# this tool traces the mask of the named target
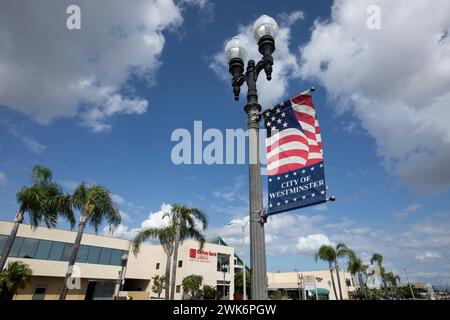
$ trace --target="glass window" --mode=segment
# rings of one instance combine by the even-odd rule
[[[156,263],[156,270],[159,270],[160,266],[160,263]]]
[[[180,293],[181,287],[182,286],[178,285],[176,287],[176,293]]]
[[[61,261],[61,258],[64,250],[64,246],[65,244],[61,242],[52,242],[52,246],[49,254],[48,259],[49,260]]]
[[[28,239],[24,239],[19,255],[20,258],[26,258],[33,259],[36,250],[39,242],[39,241],[40,240],[27,238]]]
[[[69,261],[70,256],[72,247],[73,247],[73,244],[70,244],[66,243],[64,247],[63,255],[62,256],[61,260],[64,261]]]
[[[47,260],[49,256],[50,251],[52,246],[52,242],[50,241],[44,240],[40,240],[35,254],[35,259],[38,259]]]
[[[76,262],[85,263],[87,262],[90,246],[82,245],[80,245],[77,255],[77,257]]]
[[[7,241],[8,237],[9,236],[4,235],[0,235],[0,257],[3,251],[3,249]]]
[[[110,263],[111,265],[120,266],[121,266],[122,262],[122,256],[124,252],[123,250],[113,249],[112,251]]]
[[[22,244],[24,240],[24,238],[20,237],[16,237],[13,244],[12,248],[9,255],[11,257],[18,257]]]
[[[224,272],[224,270],[228,270],[229,273],[229,268],[228,268],[230,264],[230,256],[228,255],[219,253],[217,256],[217,271]]]
[[[106,265],[110,264],[111,255],[112,251],[112,249],[108,248],[101,248],[101,251],[99,261],[98,263],[101,264],[106,264]]]
[[[36,287],[32,297],[32,300],[44,300],[45,295],[46,287]]]
[[[180,261],[179,259],[178,264],[178,268],[181,268],[183,264],[181,259]]]
[[[87,262],[90,263],[96,264],[98,263],[101,249],[102,248],[98,247],[91,246],[89,252]]]

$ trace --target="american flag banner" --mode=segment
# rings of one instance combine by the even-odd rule
[[[266,147],[268,186],[268,205],[267,214],[270,215],[325,202],[327,194],[324,171],[322,143],[316,111],[310,92],[306,91],[274,107],[263,112],[264,124],[267,132]]]

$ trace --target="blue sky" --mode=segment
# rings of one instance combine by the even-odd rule
[[[31,2],[21,12],[13,0],[0,4],[0,196],[0,219],[13,220],[17,207],[15,192],[28,183],[31,169],[36,164],[47,165],[69,193],[79,181],[102,184],[111,190],[125,218],[117,236],[129,237],[142,225],[159,225],[162,211],[171,203],[182,203],[203,209],[210,217],[208,236],[222,235],[238,249],[240,228],[225,225],[230,221],[244,218],[247,213],[247,167],[243,165],[174,165],[171,160],[171,133],[178,128],[193,130],[194,121],[202,121],[203,128],[231,129],[245,128],[244,99],[234,102],[223,55],[224,43],[236,34],[247,37],[252,24],[262,14],[272,15],[280,25],[273,81],[260,83],[261,104],[268,107],[312,86],[317,88],[314,96],[321,127],[329,192],[338,198],[334,203],[287,213],[270,218],[267,225],[268,271],[310,270],[327,267],[314,261],[312,253],[319,244],[345,242],[367,260],[373,252],[384,254],[386,267],[404,277],[403,268],[407,266],[411,279],[450,283],[448,228],[450,224],[449,197],[450,129],[446,119],[450,90],[448,23],[448,3],[436,1],[430,9],[436,13],[435,19],[403,20],[396,16],[413,17],[423,9],[424,3],[419,0],[408,6],[381,1],[285,1],[281,2],[192,0],[168,1],[138,1],[136,7],[128,8],[119,1],[109,1],[106,12],[98,2],[78,1],[82,14],[81,30],[67,30],[65,9],[71,2],[52,3],[44,0],[41,10]],[[381,7],[381,30],[370,30],[366,25],[370,3]],[[406,32],[405,25],[429,42],[419,46]],[[248,48],[250,57],[258,50],[252,42]],[[48,17],[43,23],[39,13]]]

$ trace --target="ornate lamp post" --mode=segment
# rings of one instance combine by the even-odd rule
[[[278,33],[278,27],[276,21],[271,17],[263,15],[254,23],[254,37],[258,44],[262,59],[257,63],[253,60],[249,60],[247,66],[245,74],[244,71],[244,61],[246,58],[247,52],[242,41],[236,37],[231,40],[226,46],[225,50],[227,59],[229,66],[229,71],[232,76],[232,84],[235,101],[239,100],[240,88],[245,82],[248,88],[247,97],[247,103],[244,108],[247,115],[247,121],[249,132],[249,202],[250,206],[249,210],[250,222],[250,249],[252,274],[251,293],[253,300],[267,300],[267,283],[266,260],[264,227],[265,219],[263,208],[261,177],[261,170],[259,158],[259,123],[261,108],[258,102],[258,97],[256,85],[260,72],[264,70],[267,80],[271,80],[272,73],[273,59],[272,55],[275,50],[275,39]]]

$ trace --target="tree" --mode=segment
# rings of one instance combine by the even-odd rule
[[[361,292],[363,296],[367,301],[368,297],[366,289],[365,282],[363,282],[363,269],[365,269],[365,267],[360,258],[351,250],[349,250],[348,255],[349,260],[348,261],[348,270],[351,274],[356,275],[357,273],[358,277],[358,280]]]
[[[394,295],[398,296],[398,292],[397,287],[399,280],[400,282],[400,277],[392,272],[389,272],[385,274],[386,282],[389,283],[390,291],[392,292],[393,290],[393,295],[396,294]]]
[[[202,286],[203,277],[199,275],[191,275],[186,277],[182,280],[183,296],[183,297],[188,299],[189,300],[199,300],[202,295],[201,284]]]
[[[163,217],[170,216],[171,224],[175,227],[174,249],[172,265],[172,269],[170,295],[170,299],[174,300],[176,280],[176,274],[178,255],[178,249],[180,244],[187,238],[192,238],[200,242],[200,248],[202,248],[205,241],[202,231],[206,231],[208,223],[206,214],[199,209],[193,208],[189,208],[183,205],[177,204],[172,206],[170,213],[164,215]]]
[[[334,248],[332,246],[328,245],[322,245],[319,249],[317,253],[315,255],[315,261],[321,260],[329,263],[329,269],[331,277],[333,290],[335,295],[336,299],[338,299],[333,273],[333,263],[335,262],[337,255],[336,257],[336,252]]]
[[[236,272],[234,277],[235,291],[235,295],[243,295],[243,272]],[[250,272],[246,272],[246,292],[248,296],[251,296],[251,274]]]
[[[28,215],[32,229],[37,228],[40,224],[45,223],[48,228],[56,226],[59,216],[65,217],[69,222],[72,228],[75,224],[75,220],[73,214],[70,204],[70,196],[63,193],[61,186],[53,181],[52,173],[50,169],[37,165],[32,170],[31,187],[22,187],[17,193],[16,198],[19,205],[19,210],[16,215],[14,225],[2,252],[0,259],[0,271],[4,269],[7,258],[8,258],[20,225],[23,223],[25,214]]]
[[[170,272],[171,264],[171,258],[173,254],[174,249],[175,227],[172,225],[160,228],[146,228],[138,232],[133,241],[132,246],[133,253],[137,255],[141,244],[151,238],[159,240],[162,246],[167,258],[166,263],[165,275],[164,277],[165,281],[164,285],[165,293],[165,298],[167,301],[170,297],[169,293],[170,291],[170,280],[171,276]]]
[[[383,289],[385,298],[386,298],[390,295],[388,295],[386,282],[385,275],[385,271],[383,266],[382,265],[383,261],[383,257],[381,254],[375,253],[374,253],[370,261],[371,265],[372,263],[372,266],[375,261],[380,271],[380,275],[383,283]]]
[[[348,255],[350,251],[346,245],[340,242],[335,248],[329,245],[322,245],[319,249],[315,256],[316,263],[318,259],[325,261],[329,263],[329,267],[332,280],[333,288],[337,300],[338,298],[335,286],[333,275],[333,269],[332,264],[334,263],[335,267],[340,297],[340,301],[343,299],[340,278],[339,269],[339,263],[338,258],[344,257],[344,256]]]
[[[24,289],[29,283],[31,279],[32,275],[32,271],[28,265],[23,263],[19,261],[9,262],[6,270],[0,273],[0,300],[12,300],[14,296],[18,291],[20,289]]]
[[[68,290],[68,285],[67,283],[71,277],[73,269],[80,246],[84,230],[87,224],[93,226],[96,233],[100,225],[106,220],[109,226],[110,232],[114,231],[121,223],[121,216],[116,206],[112,200],[110,192],[102,186],[98,185],[88,186],[83,183],[81,183],[75,191],[72,197],[72,206],[80,212],[79,226],[75,242],[71,249],[68,266],[59,299],[61,300],[65,300]]]
[[[208,285],[204,285],[203,288],[203,299],[206,300],[216,300],[220,294],[217,289],[213,287]]]
[[[153,283],[152,288],[153,293],[157,294],[157,297],[160,298],[160,296],[165,286],[165,278],[166,277],[157,275],[152,278],[153,279]]]

